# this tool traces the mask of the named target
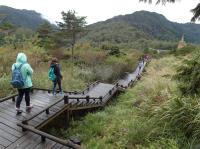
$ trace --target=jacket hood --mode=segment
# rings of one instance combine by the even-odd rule
[[[18,53],[16,61],[18,63],[26,63],[27,62],[27,58],[25,54],[23,53]]]

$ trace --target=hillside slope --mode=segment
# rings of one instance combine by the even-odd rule
[[[6,22],[12,23],[14,26],[18,27],[22,27],[29,28],[34,30],[45,21],[48,21],[41,17],[41,14],[38,13],[34,11],[28,10],[23,9],[23,10],[11,8],[11,7],[4,6],[0,6],[0,12],[1,16],[0,20],[0,24]]]
[[[200,25],[191,23],[181,24],[169,21],[163,15],[153,12],[143,11],[139,11],[132,14],[122,15],[114,17],[105,21],[99,22],[88,26],[88,32],[85,36],[84,38],[85,40],[89,40],[93,42],[103,42],[107,40],[108,39],[112,41],[116,41],[113,43],[115,43],[126,42],[133,42],[137,40],[144,39],[154,39],[159,40],[176,41],[180,40],[181,36],[184,34],[187,42],[196,43],[200,43]]]

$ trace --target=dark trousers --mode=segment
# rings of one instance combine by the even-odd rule
[[[61,78],[57,78],[54,82],[53,80],[53,94],[57,93],[56,92],[56,86],[58,83],[59,91],[62,92],[61,82]]]
[[[18,89],[18,95],[16,103],[16,108],[20,108],[20,105],[24,95],[25,93],[25,96],[26,106],[30,106],[30,90],[32,89],[28,88],[25,88],[27,89]]]

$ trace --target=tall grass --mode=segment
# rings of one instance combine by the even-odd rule
[[[49,51],[35,45],[32,42],[26,41],[20,49],[10,49],[9,46],[0,48],[0,63],[2,64],[0,67],[0,82],[1,80],[0,91],[1,89],[0,98],[16,91],[11,88],[10,84],[11,66],[16,60],[17,53],[23,52],[28,56],[28,61],[34,70],[33,79],[33,83],[34,87],[48,88],[52,88],[52,82],[48,80],[48,73],[49,65],[51,57],[58,56],[61,64],[63,77],[62,84],[64,90],[82,90],[89,84],[94,81],[98,80],[106,82],[112,82],[120,78],[125,73],[123,72],[132,71],[134,66],[135,66],[138,58],[141,53],[135,50],[126,50],[127,55],[114,56],[110,56],[107,52],[99,48],[94,48],[89,45],[85,44],[80,46],[76,46],[75,51],[75,62],[73,65],[71,62],[71,51],[66,49],[60,49],[53,51]],[[56,55],[50,55],[54,53]]]
[[[176,65],[180,65],[181,61],[173,56],[170,56],[152,61],[146,70],[146,74],[142,78],[134,87],[127,92],[120,95],[114,103],[103,111],[87,115],[82,121],[74,121],[71,125],[70,129],[66,131],[63,135],[67,138],[71,136],[79,136],[83,141],[84,147],[90,149],[99,149],[103,148],[108,149],[123,149],[125,148],[130,149],[134,148],[139,149],[176,149],[180,148],[186,149],[195,147],[198,142],[200,133],[199,122],[199,103],[198,98],[180,98],[180,92],[177,87],[177,82],[172,79],[174,74],[176,73]]]

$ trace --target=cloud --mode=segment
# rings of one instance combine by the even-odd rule
[[[159,5],[144,3],[139,2],[139,0],[100,0],[102,1],[96,0],[42,0],[0,0],[0,5],[5,5],[19,9],[23,9],[34,10],[42,14],[42,16],[46,18],[52,22],[61,21],[61,11],[75,10],[80,16],[87,16],[87,21],[89,24],[94,23],[99,21],[103,21],[112,17],[119,15],[129,14],[141,10],[145,10],[153,12],[157,12],[163,14],[167,18],[172,21],[182,23],[189,22],[192,16],[190,10],[196,6],[199,1],[197,0],[182,0],[174,4]]]

